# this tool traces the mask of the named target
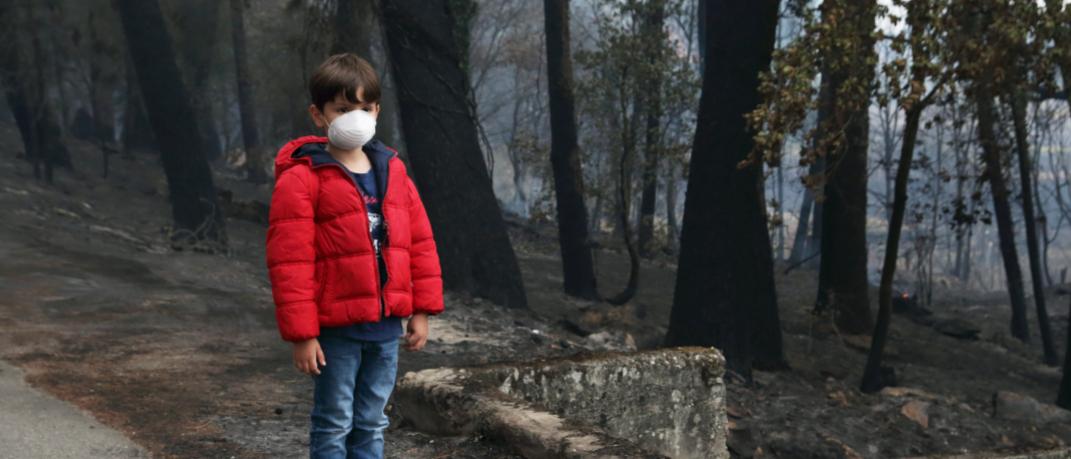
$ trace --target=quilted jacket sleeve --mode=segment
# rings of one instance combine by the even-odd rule
[[[302,341],[320,335],[316,301],[314,209],[311,190],[308,185],[310,171],[307,167],[297,166],[285,170],[277,177],[269,211],[269,225],[266,238],[266,254],[277,323],[282,339],[293,342]]]
[[[412,180],[407,175],[406,180],[410,195],[410,223],[411,227],[410,266],[413,289],[413,313],[425,313],[429,315],[435,315],[441,313],[444,308],[442,286],[441,269],[435,241],[430,223],[420,196]]]

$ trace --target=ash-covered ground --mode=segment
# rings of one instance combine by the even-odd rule
[[[11,125],[0,125],[6,160],[0,163],[0,295],[0,357],[25,369],[29,383],[84,409],[160,457],[300,457],[306,454],[312,380],[292,367],[289,345],[278,338],[263,252],[265,224],[236,217],[227,218],[230,252],[226,255],[170,251],[164,240],[171,213],[159,157],[150,152],[112,156],[109,178],[99,177],[100,153],[92,144],[74,142],[71,149],[76,171],[58,170],[53,186],[33,180],[31,164],[17,157],[18,136]],[[1071,427],[1066,411],[1051,409],[1060,377],[1059,368],[1040,365],[1040,344],[1024,345],[1008,337],[1006,295],[944,290],[933,307],[941,325],[917,323],[895,315],[886,364],[895,367],[900,386],[871,396],[857,391],[868,345],[864,337],[838,335],[823,319],[810,315],[815,275],[803,268],[784,275],[780,267],[777,282],[789,371],[756,373],[753,384],[729,378],[730,448],[739,457],[893,457],[990,451],[1011,452],[1056,448],[1071,442]],[[401,353],[399,375],[424,368],[531,359],[590,350],[658,347],[669,318],[675,268],[671,258],[644,261],[639,296],[621,307],[569,299],[560,293],[560,261],[552,227],[511,222],[510,229],[529,295],[530,310],[512,310],[447,291],[445,313],[431,319],[431,336],[424,351]],[[437,437],[415,432],[394,414],[387,436],[387,456],[396,458],[513,457],[509,450],[478,437]],[[609,295],[624,286],[628,258],[610,240],[597,255],[600,290]],[[217,166],[216,187],[231,191],[236,202],[267,202],[271,185],[253,187]],[[1049,300],[1058,349],[1064,349],[1069,298],[1055,295]],[[978,340],[949,337],[949,327],[977,331]]]

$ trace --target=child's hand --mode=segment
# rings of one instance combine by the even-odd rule
[[[426,313],[416,313],[408,320],[407,327],[407,332],[404,337],[405,341],[404,348],[408,351],[420,351],[425,345],[428,333],[428,321]]]
[[[321,373],[317,364],[325,366],[326,360],[316,337],[303,341],[294,343],[293,348],[293,355],[294,363],[298,370],[305,374],[314,375],[318,375]]]

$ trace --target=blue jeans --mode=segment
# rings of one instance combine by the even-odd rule
[[[320,333],[319,342],[327,363],[321,367],[321,374],[312,376],[314,383],[314,401],[311,417],[310,440],[310,458],[383,458],[384,432],[390,423],[383,411],[395,384],[399,343],[399,338],[382,341],[361,341],[340,333]]]

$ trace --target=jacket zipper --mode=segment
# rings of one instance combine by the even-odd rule
[[[379,277],[379,261],[375,255],[375,244],[370,230],[368,234],[369,243],[373,250],[375,285],[380,308],[380,322],[387,315],[385,309],[385,303]],[[350,181],[353,184],[358,195],[358,201],[365,223],[365,227],[370,227],[365,205],[363,199],[360,194],[359,186],[353,177],[345,167],[337,163],[331,162],[326,164],[312,165],[315,168],[331,165],[337,166]],[[381,244],[380,254],[383,258],[384,265],[386,272],[384,283],[389,277],[389,265],[386,261],[385,251]],[[382,217],[382,223],[384,227],[384,234],[386,237],[386,217],[385,212],[381,211]],[[383,246],[388,238],[384,237]],[[384,198],[386,192],[384,191]]]

